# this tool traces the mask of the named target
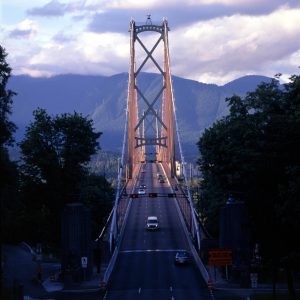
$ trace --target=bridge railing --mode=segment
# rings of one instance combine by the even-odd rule
[[[130,196],[134,189],[140,173],[141,165],[138,165],[137,177],[126,181],[126,186],[124,186],[123,190],[127,188],[131,189],[130,190],[126,197],[127,201],[127,203],[126,207],[123,211],[124,214],[122,218],[122,222],[119,225],[116,238],[114,240],[113,247],[109,248],[111,249],[110,254],[111,254],[109,263],[106,269],[104,274],[103,279],[104,282],[108,282],[109,279],[113,269],[116,262],[117,257],[119,253],[120,245],[124,234],[125,226],[131,206],[132,200]],[[121,201],[118,201],[119,205],[120,205]],[[114,209],[112,210],[118,209],[114,207]],[[120,195],[122,196],[122,192]],[[116,216],[118,216],[117,213]]]
[[[188,193],[184,190],[188,187],[182,186],[176,177],[172,178],[168,177],[169,182],[172,188],[176,195],[177,208],[180,215],[180,218],[187,236],[189,236],[188,241],[197,265],[199,269],[204,280],[208,282],[210,278],[210,275],[202,261],[200,254],[200,248],[192,231],[193,222],[193,214],[194,216],[194,221],[196,218],[197,225],[201,233],[201,238],[207,238],[206,233],[202,224],[197,214],[195,209],[191,206],[188,197]],[[167,176],[170,174],[167,164],[162,164],[164,170]],[[186,181],[183,182],[186,183]]]
[[[208,238],[212,237],[211,236],[207,230],[202,222],[200,217],[199,214],[195,208],[194,206],[192,209],[192,211],[195,216],[201,232],[201,239]],[[176,198],[178,198],[178,200],[184,199],[188,204],[188,195],[186,191],[186,187],[181,182],[177,177],[175,177],[176,183],[176,189],[179,189],[179,192],[180,196]],[[185,216],[184,211],[184,207],[181,203],[182,201],[178,204],[181,206],[183,213],[184,217]],[[188,224],[188,216],[186,216],[185,219],[187,226]]]

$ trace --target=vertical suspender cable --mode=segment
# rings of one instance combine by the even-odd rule
[[[171,91],[171,97],[173,108],[175,124],[176,132],[178,141],[181,160],[183,167],[183,172],[185,184],[187,188],[188,197],[188,201],[190,206],[192,219],[193,228],[192,230],[194,236],[196,233],[197,242],[198,246],[198,250],[200,250],[200,233],[198,223],[195,215],[193,202],[192,201],[190,190],[187,183],[187,175],[185,166],[185,162],[182,149],[181,144],[180,134],[178,129],[178,125],[176,112],[175,99],[173,91],[173,86],[171,78],[170,64],[169,53],[169,49],[167,31],[167,24],[166,20],[164,20],[164,24],[165,28],[164,32],[165,34],[165,40],[167,44],[167,59],[169,76],[171,83],[170,81]]]
[[[126,105],[125,122],[125,126],[124,130],[123,139],[122,150],[120,167],[118,171],[117,187],[116,192],[112,221],[111,226],[109,239],[110,247],[110,251],[112,251],[113,238],[117,228],[117,210],[119,202],[121,183],[122,178],[123,168],[125,165],[125,152],[128,128],[128,122],[129,102],[129,96],[130,82],[132,79],[130,75],[130,70],[128,73],[128,85],[127,98]]]

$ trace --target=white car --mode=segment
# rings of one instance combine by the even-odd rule
[[[145,193],[146,193],[144,188],[139,188],[138,190],[138,194],[141,195],[145,195]]]
[[[149,216],[147,219],[147,230],[157,230],[158,228],[158,220],[156,216]]]

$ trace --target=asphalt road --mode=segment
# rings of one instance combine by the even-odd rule
[[[183,229],[176,207],[174,198],[163,197],[151,198],[144,196],[132,200],[132,204],[121,244],[120,251],[114,270],[109,281],[107,293],[104,299],[120,299],[124,300],[128,299],[132,300],[137,299],[168,299],[172,300],[187,299],[211,299],[206,285],[201,276],[200,272],[193,261],[188,266],[175,266],[173,261],[177,249],[189,249],[188,242]],[[164,174],[157,164],[152,163],[144,165],[144,170],[141,174],[137,186],[138,188],[140,184],[146,184],[146,194],[152,192],[156,192],[160,194],[166,194],[171,192],[170,188],[167,182],[159,184],[156,173]],[[159,230],[155,231],[146,231],[146,220],[149,215],[154,215],[158,217],[159,225]]]

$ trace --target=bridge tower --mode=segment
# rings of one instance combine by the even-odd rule
[[[128,178],[133,178],[138,170],[138,164],[147,157],[147,152],[153,151],[156,155],[156,160],[163,162],[168,164],[171,171],[171,176],[175,176],[175,153],[174,138],[175,134],[174,127],[174,106],[169,61],[168,31],[169,31],[167,20],[163,20],[162,24],[153,24],[149,14],[147,20],[144,24],[138,24],[133,20],[131,20],[129,29],[130,35],[130,63],[128,89],[128,101],[127,106],[128,110],[127,127],[127,136],[128,148],[127,156]],[[161,86],[154,95],[148,95],[138,86],[138,77],[147,61],[151,61],[158,70],[162,77],[162,82]],[[141,37],[144,32],[155,32],[159,35],[158,39],[150,51],[148,50]],[[140,65],[137,67],[136,56],[136,43],[140,45],[146,56]],[[162,42],[163,46],[162,57],[163,63],[161,64],[155,59],[153,53]],[[145,110],[141,113],[138,106],[144,106]],[[161,101],[161,107],[158,106]]]
[[[134,183],[138,176],[140,163],[148,159],[149,155],[155,153],[155,160],[162,163],[168,177],[175,177],[175,140],[176,142],[176,154],[182,165],[182,172],[185,183],[186,197],[179,203],[186,208],[185,219],[188,224],[193,240],[197,242],[198,249],[200,249],[200,232],[194,209],[191,194],[186,179],[185,163],[181,144],[175,107],[175,100],[173,94],[170,66],[168,35],[169,28],[166,18],[159,24],[153,24],[149,14],[147,21],[141,24],[131,20],[129,29],[130,35],[130,60],[126,114],[126,119],[123,140],[122,155],[119,167],[115,201],[109,235],[111,252],[120,232],[120,225],[124,221],[126,214],[124,207],[127,197],[123,197],[128,182]],[[147,62],[153,63],[152,67],[156,68],[161,76],[161,81],[151,82],[152,76],[141,72]],[[154,35],[158,34],[158,38],[155,44],[148,51],[149,33],[152,42]],[[137,50],[141,50],[143,55],[137,55]],[[136,49],[137,44],[142,48]]]

